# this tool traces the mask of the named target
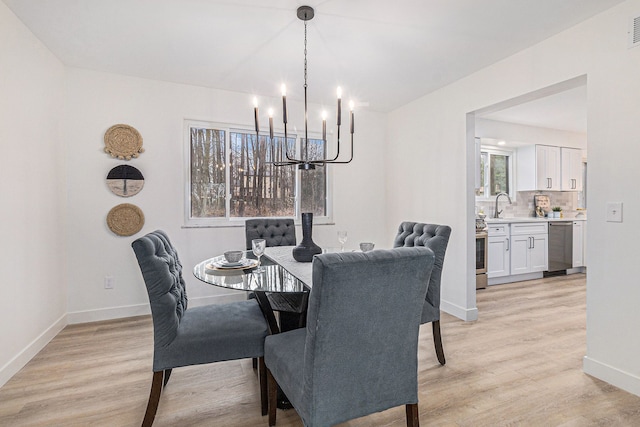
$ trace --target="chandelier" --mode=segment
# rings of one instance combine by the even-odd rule
[[[297,17],[304,22],[304,137],[304,141],[301,158],[296,158],[295,155],[290,154],[287,148],[284,148],[284,156],[287,160],[268,162],[276,166],[288,166],[297,165],[300,170],[311,170],[318,166],[324,166],[327,164],[342,164],[351,163],[353,156],[354,112],[353,113],[354,104],[351,100],[349,104],[351,153],[348,160],[338,160],[340,153],[340,137],[342,106],[342,91],[340,87],[337,88],[337,148],[335,156],[331,158],[313,159],[309,159],[308,142],[308,117],[307,94],[307,22],[314,17],[314,9],[309,6],[300,6],[297,10]],[[284,135],[285,147],[288,140],[287,123],[286,85],[281,86],[282,96]],[[259,135],[258,106],[257,98],[254,98],[254,114],[256,137],[258,141]],[[323,111],[322,120],[322,141],[326,148],[326,113]],[[273,110],[269,109],[269,138],[272,140],[274,136],[273,125]]]

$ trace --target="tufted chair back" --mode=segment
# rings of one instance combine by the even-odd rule
[[[433,250],[421,247],[361,252],[346,252],[317,255],[312,263],[314,288],[310,291],[307,327],[269,336],[265,340],[265,363],[302,419],[305,426],[329,426],[399,405],[418,403],[417,365],[418,338],[422,308],[434,260]],[[275,406],[270,406],[271,415],[275,416]]]
[[[435,260],[429,284],[422,316],[422,324],[439,320],[440,316],[440,299],[441,275],[447,246],[451,231],[450,227],[445,225],[429,224],[413,222],[402,222],[399,227],[398,232],[394,241],[394,247],[403,247],[422,246],[430,248],[435,253]]]
[[[290,218],[256,218],[247,220],[245,224],[246,248],[248,250],[252,249],[252,239],[266,239],[266,247],[279,246],[296,246],[296,234],[294,220]]]
[[[147,290],[151,308],[154,327],[154,344],[156,348],[168,346],[176,338],[177,330],[188,303],[185,285],[182,275],[182,267],[175,249],[164,231],[156,230],[134,241],[132,246],[137,258]]]

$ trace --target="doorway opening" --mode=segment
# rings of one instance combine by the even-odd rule
[[[496,181],[509,190],[512,204],[504,203],[506,198],[501,199],[500,208],[507,217],[536,217],[534,194],[549,194],[554,206],[562,207],[567,219],[586,215],[587,95],[587,76],[583,75],[467,113],[467,140],[468,154],[469,187],[467,216],[470,236],[476,232],[478,213],[490,219],[494,215],[497,194],[504,191],[492,191]],[[523,186],[518,187],[518,177],[523,180],[522,176],[525,166],[518,164],[518,152],[534,145],[547,145],[581,150],[582,154],[580,175],[584,184],[581,191],[540,191],[536,188],[529,191],[520,191]],[[499,171],[502,175],[491,178],[486,172],[490,167],[480,168],[481,160],[490,158],[492,151],[513,162],[511,175],[507,176],[506,167]],[[475,297],[476,280],[469,280],[468,291]],[[467,253],[475,258],[475,250],[470,244],[476,240],[471,237]]]

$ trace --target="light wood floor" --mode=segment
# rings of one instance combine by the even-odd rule
[[[420,420],[423,426],[640,426],[640,398],[584,374],[581,369],[585,348],[585,275],[573,275],[520,283],[495,286],[478,292],[479,321],[466,323],[443,313],[441,324],[447,364],[443,367],[438,364],[433,347],[430,324],[421,328],[419,359]],[[39,354],[0,390],[0,426],[138,426],[142,420],[151,380],[152,326],[149,316],[67,327]],[[161,400],[154,426],[267,426],[267,417],[261,417],[257,380],[249,360],[175,369]],[[405,426],[404,406],[342,424],[346,426]],[[294,410],[278,411],[278,426],[302,426]]]

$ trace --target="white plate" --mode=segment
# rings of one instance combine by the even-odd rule
[[[256,267],[258,265],[258,261],[253,259],[244,259],[237,263],[229,263],[223,260],[211,262],[211,263],[206,265],[206,268],[211,270],[212,269],[228,270],[237,269],[244,269]]]
[[[215,262],[216,266],[224,268],[231,268],[238,267],[244,265],[243,262],[243,260],[242,260],[238,262],[226,262],[224,261],[216,263]]]

